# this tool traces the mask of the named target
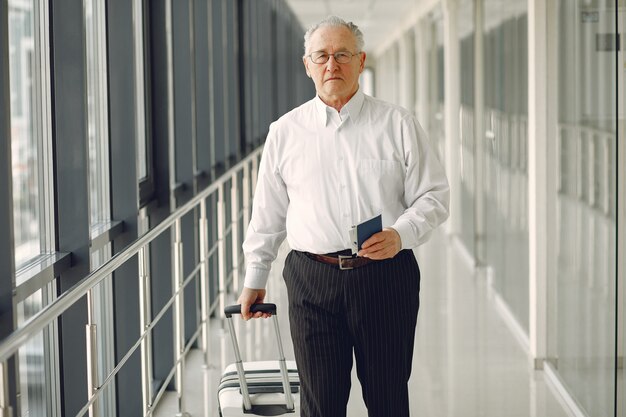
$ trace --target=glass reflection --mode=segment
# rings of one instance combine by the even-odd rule
[[[460,182],[461,187],[460,210],[462,218],[460,236],[466,248],[471,254],[475,254],[475,189],[474,142],[474,0],[464,0],[459,3],[459,21],[460,63],[461,73],[460,82],[461,92],[460,97],[461,101],[460,118]]]
[[[36,66],[35,16],[33,1],[9,0],[9,54],[10,76],[11,124],[12,167],[15,253],[16,268],[40,254],[40,219],[39,158],[38,142],[35,128],[36,120],[34,95],[37,73]]]
[[[428,118],[424,122],[425,128],[433,146],[436,150],[440,161],[444,161],[445,149],[444,99],[444,62],[443,39],[443,18],[441,9],[439,6],[428,16],[425,23],[427,27],[426,35],[429,36],[427,53],[428,61],[427,69],[428,89],[427,93],[428,101]]]
[[[528,203],[527,154],[528,132],[527,126],[528,110],[527,97],[528,93],[527,80],[527,21],[526,2],[519,0],[507,2],[484,0],[484,89],[485,109],[484,120],[485,134],[481,144],[484,148],[484,170],[486,253],[487,264],[493,268],[494,286],[499,296],[503,299],[520,326],[527,332],[529,327],[528,239],[528,224],[527,207]]]
[[[53,324],[33,337],[18,350],[20,397],[20,417],[42,417],[50,415],[58,415],[58,403],[54,394],[57,378],[52,343],[54,329]],[[16,306],[18,327],[22,325],[47,305],[53,284],[49,284],[46,288],[38,291]]]
[[[587,415],[605,417],[614,416],[615,376],[615,256],[616,234],[615,212],[616,194],[615,184],[616,170],[616,97],[615,48],[608,42],[615,33],[615,13],[614,2],[607,0],[583,1],[560,0],[558,4],[558,136],[558,152],[559,172],[557,198],[556,275],[549,298],[552,328],[549,334],[549,360],[570,393]]]
[[[93,225],[110,219],[109,198],[109,160],[109,154],[107,96],[107,73],[105,29],[104,24],[104,3],[88,0],[84,2],[86,44],[88,133],[89,157],[90,224]]]

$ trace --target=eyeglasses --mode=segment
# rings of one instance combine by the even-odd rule
[[[337,63],[342,64],[346,64],[351,62],[353,56],[361,54],[361,52],[353,53],[346,51],[341,51],[333,54],[332,55]],[[331,55],[323,51],[318,51],[310,54],[306,57],[309,57],[313,63],[318,64],[326,64],[329,60]]]

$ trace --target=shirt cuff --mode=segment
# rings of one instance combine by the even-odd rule
[[[269,274],[269,270],[264,269],[260,268],[251,267],[247,267],[244,282],[244,286],[248,288],[255,289],[264,289],[266,285],[268,278]]]
[[[413,227],[410,221],[402,219],[399,219],[395,224],[390,226],[397,231],[401,239],[401,249],[411,249],[417,246],[417,242],[415,237],[416,233],[413,229]]]

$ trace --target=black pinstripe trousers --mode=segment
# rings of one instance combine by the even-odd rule
[[[391,259],[376,262],[351,270],[340,270],[335,266],[313,260],[303,252],[291,251],[287,257],[283,273],[288,291],[290,326],[296,360],[301,382],[301,409],[303,417],[345,417],[350,388],[353,351],[369,417],[409,417],[408,381],[411,371],[415,331],[419,302],[420,271],[412,251],[404,250]]]

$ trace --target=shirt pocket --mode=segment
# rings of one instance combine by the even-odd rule
[[[362,217],[370,217],[381,213],[393,206],[402,199],[404,190],[404,172],[402,162],[393,160],[362,159],[358,161],[357,165],[358,189],[357,198]]]

